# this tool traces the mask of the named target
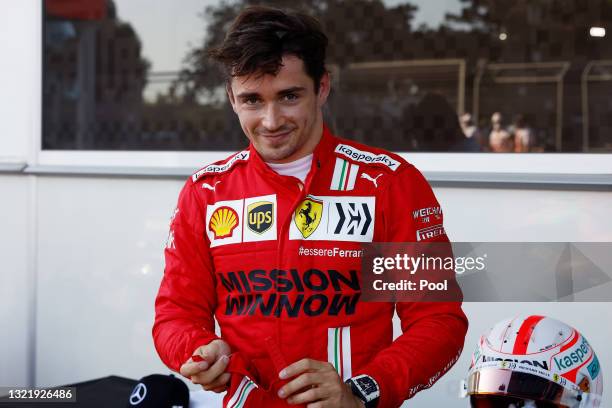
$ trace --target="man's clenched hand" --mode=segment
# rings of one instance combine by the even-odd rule
[[[219,339],[213,341],[207,345],[199,347],[191,354],[201,356],[204,361],[194,362],[192,358],[182,365],[180,369],[180,374],[191,379],[192,383],[201,385],[206,390],[218,393],[225,391],[230,378],[230,374],[225,372],[225,370],[229,362],[229,356],[231,353],[230,346],[224,341]]]
[[[307,404],[307,408],[323,408],[330,407],[353,408],[363,408],[363,404],[351,391],[349,386],[344,383],[331,363],[308,359],[302,359],[290,365],[280,372],[281,379],[295,378],[283,386],[279,391],[279,397],[286,398],[289,404]]]

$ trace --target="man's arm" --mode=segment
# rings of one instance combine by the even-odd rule
[[[216,302],[214,272],[204,229],[205,219],[204,211],[195,194],[191,180],[187,180],[181,192],[171,224],[165,255],[166,264],[164,274],[155,303],[155,322],[153,328],[154,344],[161,359],[172,370],[179,372],[182,365],[187,362],[198,347],[205,345],[218,338],[214,332],[214,313]]]
[[[371,363],[355,374],[366,374],[374,378],[380,389],[379,407],[396,407],[422,389],[430,387],[455,363],[462,349],[467,329],[467,320],[459,302],[413,302],[396,304],[396,310],[401,320],[402,334],[388,347],[380,351]],[[381,201],[385,226],[385,242],[416,242],[418,230],[443,228],[442,212],[436,209],[439,205],[429,185],[420,172],[406,163],[401,171],[387,186]],[[421,234],[419,242],[436,241],[449,242],[442,229],[432,234],[433,238],[425,239]],[[429,219],[415,215],[414,211],[431,208]]]

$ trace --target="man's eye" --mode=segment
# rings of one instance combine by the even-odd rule
[[[294,101],[298,99],[298,96],[295,94],[291,93],[283,96],[283,99],[286,101]]]
[[[248,105],[253,105],[258,103],[259,101],[259,99],[255,97],[251,97],[243,99],[243,103],[244,103]]]

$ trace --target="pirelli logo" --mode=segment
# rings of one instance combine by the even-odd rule
[[[425,241],[436,237],[441,236],[446,234],[443,225],[439,224],[440,225],[435,225],[427,228],[421,229],[416,231],[416,237],[417,241]]]

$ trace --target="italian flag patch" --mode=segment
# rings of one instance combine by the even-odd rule
[[[337,371],[342,380],[345,381],[352,377],[351,346],[350,327],[340,327],[336,328],[328,328],[328,362],[332,364]]]
[[[347,161],[340,158],[336,158],[336,161],[333,175],[330,187],[330,190],[340,190],[344,191],[349,190],[353,190],[359,169],[359,165],[355,164],[352,164]]]

